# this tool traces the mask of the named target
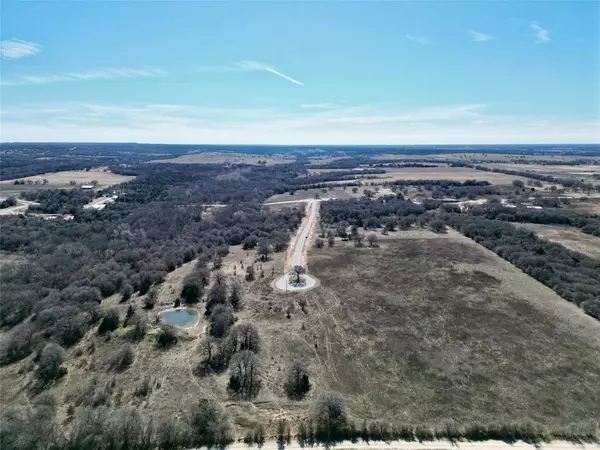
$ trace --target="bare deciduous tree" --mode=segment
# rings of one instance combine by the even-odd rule
[[[296,283],[300,283],[301,279],[301,275],[305,273],[305,270],[303,266],[299,265],[296,265],[292,267],[291,271],[296,277]]]
[[[258,356],[254,353],[247,350],[243,350],[232,357],[230,364],[230,379],[228,387],[233,394],[247,400],[254,398],[259,392],[261,385],[261,375],[260,362]]]
[[[378,245],[378,239],[376,235],[374,234],[369,234],[366,238],[368,244],[370,248],[377,247]]]
[[[211,313],[210,320],[210,334],[216,337],[222,337],[226,335],[229,329],[234,322],[234,317],[233,310],[231,307],[219,304],[215,306]]]
[[[291,362],[287,369],[286,378],[284,385],[284,389],[288,397],[292,399],[299,400],[303,398],[310,389],[310,385],[308,373],[306,366],[303,362],[296,360]]]
[[[318,425],[318,432],[320,439],[324,442],[331,442],[336,440],[343,428],[347,424],[347,419],[344,400],[340,393],[333,391],[325,391],[318,396],[313,406],[313,417]]]

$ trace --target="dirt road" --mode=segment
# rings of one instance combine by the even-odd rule
[[[299,265],[307,269],[307,254],[309,238],[311,232],[316,224],[318,210],[321,199],[311,199],[307,201],[306,210],[306,215],[302,222],[298,231],[290,244],[284,270],[285,274],[282,277],[275,281],[274,286],[281,290],[290,291],[305,290],[313,288],[318,285],[318,280],[310,275],[304,274],[304,284],[289,284],[288,279],[288,275],[292,267]]]
[[[306,253],[308,242],[308,238],[312,229],[316,223],[317,212],[319,207],[320,200],[312,199],[307,202],[306,211],[306,216],[302,223],[293,245],[293,248],[291,252],[292,257],[290,263],[291,265],[288,269],[296,265],[306,266],[306,259],[302,256]]]
[[[377,442],[377,443],[372,442],[367,445],[361,442],[355,444],[348,442],[334,445],[336,450],[412,450],[416,449],[425,450],[455,450],[459,449],[480,450],[517,450],[522,449],[533,450],[537,448],[552,450],[565,450],[600,449],[600,445],[591,444],[577,445],[562,441],[557,441],[547,444],[543,444],[537,447],[521,442],[510,445],[500,441],[472,442],[459,442],[453,444],[447,441],[423,442],[425,443],[399,441],[395,441],[389,444]],[[268,442],[261,448],[265,450],[278,450],[277,442]],[[240,443],[236,443],[227,448],[233,450],[248,450],[247,445]],[[293,444],[284,446],[286,450],[302,450],[297,442],[291,442]]]

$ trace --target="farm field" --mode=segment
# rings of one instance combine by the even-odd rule
[[[338,241],[334,248],[310,249],[308,271],[321,281],[321,286],[313,291],[288,295],[297,304],[290,320],[281,320],[267,305],[281,305],[283,295],[271,291],[266,279],[253,307],[253,318],[268,343],[268,379],[281,386],[283,355],[290,355],[310,362],[312,395],[324,389],[333,389],[342,393],[348,401],[352,416],[357,419],[378,419],[416,423],[437,423],[450,417],[461,423],[533,420],[552,426],[597,418],[600,414],[600,362],[597,357],[600,347],[600,324],[540,284],[492,253],[454,232],[442,236],[419,230],[409,230],[381,240],[380,249],[359,249]],[[292,411],[280,404],[287,414],[303,415],[307,404],[295,406]],[[297,309],[299,299],[307,300],[307,314]]]
[[[591,213],[600,214],[600,197],[596,195],[597,196],[587,196],[583,199],[572,200],[570,204],[567,207],[576,211],[583,212],[587,212]]]
[[[258,161],[266,161],[267,165],[291,163],[295,161],[296,157],[292,155],[276,154],[272,155],[264,154],[258,154],[258,155],[242,153],[218,152],[204,152],[202,153],[191,153],[174,158],[155,160],[150,162],[159,163],[192,164],[222,164],[226,163],[237,164],[258,164]]]
[[[567,177],[571,176],[575,177],[590,178],[595,174],[600,174],[600,164],[578,165],[547,165],[533,164],[491,163],[487,165],[492,168],[529,171],[547,175],[553,175],[559,177]]]
[[[582,232],[576,228],[565,226],[555,225],[529,224],[517,224],[534,232],[539,236],[553,242],[556,242],[570,249],[587,255],[593,258],[600,260],[600,237],[595,236],[588,234]]]
[[[330,183],[350,183],[358,181],[373,182],[389,182],[397,180],[420,180],[424,179],[433,180],[444,180],[461,181],[470,180],[487,181],[492,184],[501,185],[510,185],[512,181],[517,179],[526,182],[527,178],[523,177],[493,172],[487,172],[465,167],[448,167],[442,164],[440,167],[430,168],[407,167],[399,168],[384,168],[386,174],[369,174],[367,179],[355,179],[340,181],[334,181]],[[317,171],[314,172],[320,173],[329,172],[323,170]],[[357,170],[357,178],[362,173]],[[335,173],[335,170],[330,171]]]
[[[453,160],[467,162],[474,159],[480,161],[493,161],[504,160],[508,163],[517,160],[524,162],[538,160],[553,161],[551,162],[563,161],[567,162],[581,159],[596,160],[600,164],[600,157],[596,156],[587,156],[583,157],[575,155],[550,155],[546,154],[542,155],[529,155],[506,153],[487,153],[482,151],[477,153],[445,153],[421,155],[385,154],[372,155],[372,159],[378,160],[393,159],[401,160],[430,159],[434,162],[436,160]]]
[[[284,202],[302,201],[314,198],[315,194],[319,194],[320,198],[332,198],[336,199],[359,198],[362,194],[360,189],[356,194],[352,192],[351,188],[344,189],[340,187],[335,187],[334,189],[324,192],[320,189],[296,190],[292,196],[288,193],[274,195],[265,200],[265,203]],[[344,183],[343,181],[339,181],[339,183]]]
[[[102,189],[114,185],[133,180],[135,176],[127,176],[116,174],[99,169],[95,169],[88,171],[66,171],[53,173],[49,173],[33,176],[21,178],[19,180],[38,182],[40,184],[33,184],[15,185],[13,180],[5,180],[0,182],[0,197],[18,196],[22,192],[41,189],[70,189],[77,188],[81,185],[88,184],[95,180],[98,182],[96,189]],[[69,181],[74,181],[77,185],[71,185]],[[44,185],[43,182],[44,178],[49,182]]]

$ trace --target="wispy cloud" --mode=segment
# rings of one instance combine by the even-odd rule
[[[406,34],[406,38],[414,42],[416,42],[420,44],[425,45],[430,43],[429,39],[425,37],[411,36],[413,35]]]
[[[8,40],[4,40],[0,41],[0,52],[3,58],[10,59],[18,59],[29,56],[33,56],[41,51],[42,46],[36,43],[26,41],[17,39],[12,39]]]
[[[550,31],[547,29],[542,28],[536,21],[530,23],[530,27],[535,31],[536,37],[535,43],[540,43],[549,42],[550,40]]]
[[[485,42],[493,39],[493,36],[483,33],[471,30],[469,32],[474,42]]]
[[[315,103],[313,104],[304,104],[300,105],[301,108],[306,109],[329,109],[334,107],[334,105],[330,103]]]
[[[242,144],[436,144],[597,142],[598,119],[588,120],[559,116],[537,117],[517,115],[500,115],[493,112],[493,105],[472,104],[431,106],[427,108],[408,109],[389,106],[364,105],[317,110],[283,110],[275,108],[217,108],[194,105],[162,104],[94,104],[69,103],[65,104],[36,104],[22,105],[17,109],[4,107],[0,112],[2,119],[2,138],[6,141],[136,142]]]
[[[282,73],[271,67],[259,62],[253,61],[244,61],[236,63],[236,66],[246,70],[259,71],[265,71],[271,73],[280,77],[288,81],[297,85],[304,86],[303,83],[289,76]]]
[[[41,85],[62,82],[101,80],[127,79],[151,77],[158,77],[166,75],[165,71],[161,69],[149,67],[144,67],[140,68],[107,68],[78,72],[69,72],[57,74],[41,75],[23,75],[11,80],[1,80],[0,85],[5,86],[14,86]]]

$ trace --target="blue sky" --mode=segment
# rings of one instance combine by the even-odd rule
[[[600,142],[600,3],[592,1],[285,1],[26,1],[2,0],[1,141],[124,141],[182,143],[358,144],[557,143]]]

